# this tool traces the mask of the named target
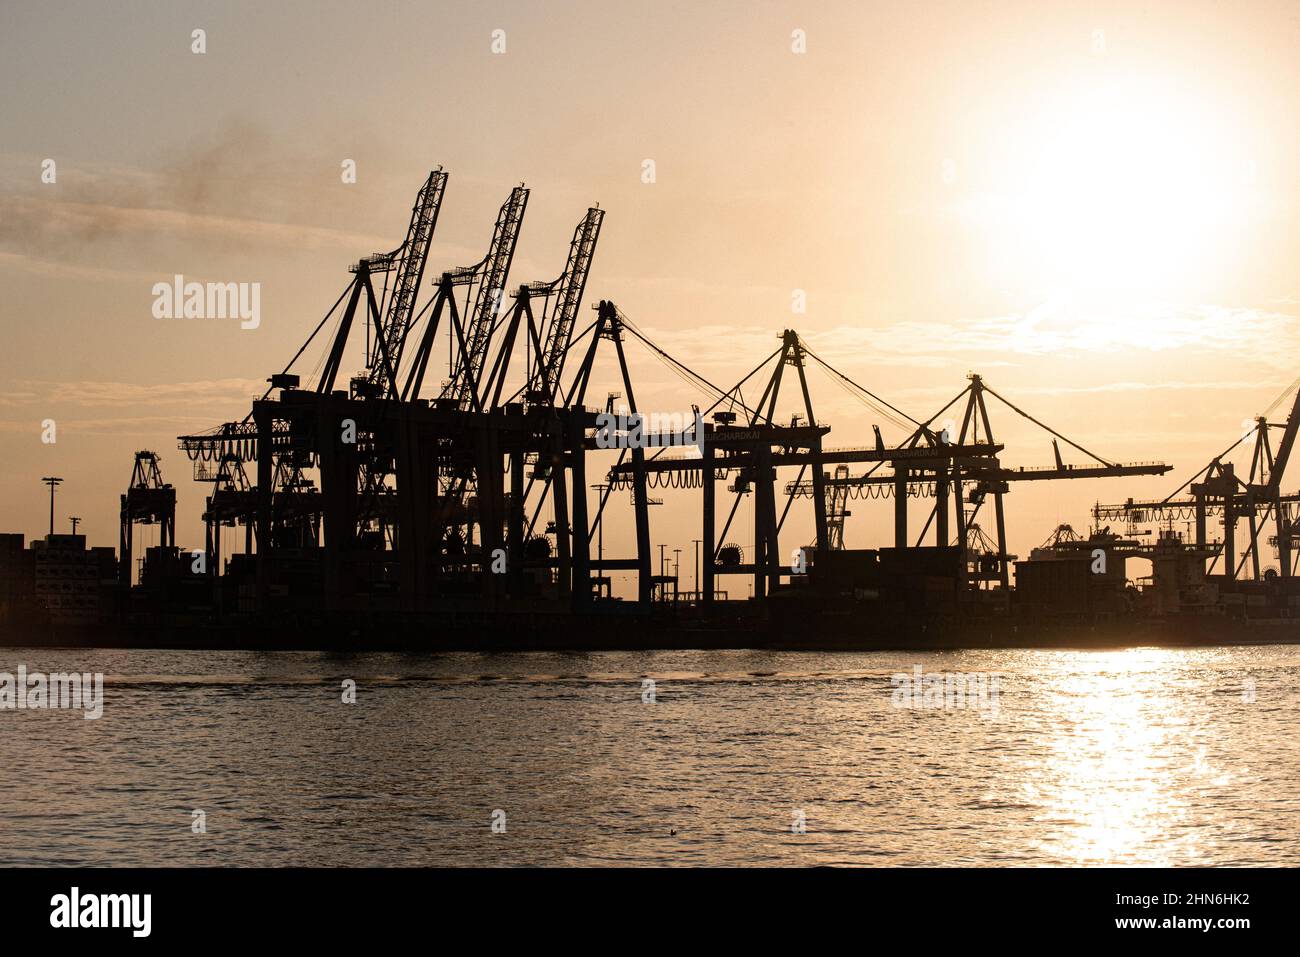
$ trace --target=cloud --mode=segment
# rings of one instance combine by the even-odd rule
[[[117,241],[162,243],[169,247],[178,239],[190,239],[242,253],[250,244],[296,249],[339,249],[357,257],[398,247],[404,234],[405,221],[388,224],[374,216],[363,195],[342,186],[335,203],[321,204],[321,193],[301,171],[338,168],[338,158],[325,149],[295,144],[287,157],[283,143],[257,125],[241,119],[228,122],[214,130],[209,139],[159,157],[156,164],[147,169],[103,163],[77,164],[71,159],[60,161],[55,184],[38,183],[41,157],[0,152],[0,181],[9,184],[0,194],[0,250],[9,252],[4,263],[33,271],[90,267],[91,273],[60,273],[75,278],[100,278],[87,263],[69,261]],[[442,251],[458,261],[474,262],[483,251],[453,246]],[[376,223],[384,233],[332,226],[330,221]]]
[[[203,404],[234,399],[242,400],[261,395],[266,390],[266,383],[260,380],[231,378],[225,379],[144,385],[140,384],[106,381],[84,381],[58,384],[51,395],[52,400],[92,405],[128,405],[146,403]]]
[[[128,407],[138,405],[207,406],[219,403],[244,402],[262,394],[266,388],[265,381],[237,378],[150,384],[87,380],[71,382],[56,382],[32,380],[15,382],[5,404],[15,406],[41,403],[109,407]]]
[[[1090,309],[1061,301],[1048,301],[1022,314],[933,321],[910,321],[881,324],[870,320],[802,333],[807,347],[835,368],[888,367],[934,369],[978,366],[982,369],[1020,365],[1028,359],[1051,356],[1185,353],[1254,360],[1289,370],[1300,365],[1300,315],[1272,310],[1212,304],[1181,306],[1163,303],[1142,304],[1123,309]],[[658,345],[693,368],[725,368],[738,372],[737,356],[752,357],[754,362],[778,347],[780,328],[701,323],[688,330],[668,330],[645,324],[642,331]],[[1150,387],[1181,388],[1177,383],[1152,383]],[[1251,383],[1228,383],[1225,388],[1247,388]],[[1125,387],[1115,382],[1103,388],[1114,390]],[[1128,388],[1141,389],[1146,384],[1134,383]]]
[[[171,436],[199,431],[213,424],[211,416],[196,416],[165,415],[110,418],[57,418],[57,425],[60,435],[78,434],[131,435],[147,436],[155,440],[160,433]],[[38,435],[40,430],[34,423],[21,421],[0,421],[0,433]]]
[[[18,247],[27,259],[62,265],[55,257],[74,253],[93,243],[124,237],[164,240],[184,237],[236,246],[252,242],[301,249],[339,249],[355,251],[372,251],[396,245],[391,237],[295,223],[273,222],[253,218],[146,206],[121,205],[102,201],[73,201],[26,196],[0,195],[0,246]]]
[[[1283,388],[1288,384],[1281,380],[1271,381],[1249,380],[1223,380],[1219,381],[1180,381],[1158,382],[1123,381],[1081,386],[1054,385],[1050,386],[1017,386],[1016,395],[1060,396],[1078,394],[1097,394],[1162,391],[1189,391],[1210,393],[1224,391],[1254,391],[1264,388]],[[928,397],[948,397],[951,392],[951,387],[911,387],[895,390],[899,396]]]
[[[80,265],[35,257],[21,253],[0,250],[0,269],[15,269],[29,274],[61,279],[81,280],[96,282],[126,280],[151,283],[157,280],[157,272]],[[0,215],[3,215],[4,202],[0,198]]]
[[[1110,354],[1128,351],[1159,353],[1182,349],[1259,358],[1270,357],[1284,365],[1300,357],[1300,323],[1295,315],[1273,311],[1206,304],[1183,307],[1167,304],[1146,304],[1123,309],[1091,310],[1062,302],[1047,302],[1023,314],[945,321],[896,323],[881,327],[844,325],[809,338],[824,343],[824,349],[847,354],[869,353],[902,358],[919,354],[927,361],[946,354],[1042,356],[1080,354]]]
[[[10,386],[4,393],[0,393],[0,407],[16,407],[31,404],[39,400],[40,396],[38,393],[17,388],[16,384]]]
[[[38,435],[44,418],[54,419],[61,435],[111,435],[146,438],[150,441],[203,431],[221,422],[244,415],[252,399],[260,396],[267,390],[265,381],[237,378],[149,384],[92,380],[61,382],[29,380],[12,383],[0,406],[12,410],[0,422],[0,433]]]

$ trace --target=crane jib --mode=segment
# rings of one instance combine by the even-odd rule
[[[369,363],[368,378],[371,383],[381,382],[385,375],[385,362],[395,375],[400,363],[401,353],[414,310],[448,176],[442,169],[431,172],[418,194],[405,241],[398,250],[383,259],[398,258],[394,287],[382,325],[382,333]]]

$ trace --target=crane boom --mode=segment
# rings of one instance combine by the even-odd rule
[[[556,306],[546,336],[543,355],[539,359],[537,388],[544,396],[547,402],[551,401],[557,388],[575,321],[581,305],[604,214],[598,207],[591,207],[575,229],[564,272],[556,285]]]
[[[465,348],[450,386],[450,396],[464,403],[477,388],[503,298],[509,271],[530,192],[522,184],[514,188],[499,212],[488,253],[476,270],[479,284],[473,309],[469,319]]]
[[[1292,408],[1284,428],[1283,435],[1274,458],[1267,485],[1270,490],[1276,492],[1280,485],[1300,427],[1300,390],[1298,390],[1295,397]]]
[[[384,383],[385,359],[395,375],[399,365],[401,352],[412,317],[448,175],[440,168],[431,172],[417,195],[405,242],[394,252],[369,257],[366,261],[371,273],[385,272],[396,268],[396,279],[383,322],[382,333],[368,362],[367,378],[372,383]]]

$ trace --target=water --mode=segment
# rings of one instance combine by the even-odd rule
[[[1294,864],[1300,856],[1300,720],[1292,693],[1300,674],[1300,646],[1184,650],[843,653],[700,652],[424,655],[1,649],[0,671],[99,671],[105,674],[104,717],[91,721],[74,711],[0,711],[0,865],[728,865],[1223,865]],[[984,708],[896,708],[892,674],[928,671],[1000,674]],[[357,681],[357,703],[341,703],[343,680]],[[643,675],[655,679],[654,703],[643,703]],[[206,834],[192,833],[195,809],[205,813]],[[505,833],[491,830],[495,810],[505,811]]]

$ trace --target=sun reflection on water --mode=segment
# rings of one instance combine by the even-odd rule
[[[1081,864],[1142,864],[1159,866],[1198,858],[1198,830],[1188,826],[1190,797],[1203,785],[1223,783],[1209,764],[1189,707],[1188,682],[1204,682],[1203,673],[1187,671],[1185,653],[1158,648],[1074,655],[1069,668],[1045,688],[1041,705],[1043,726],[1051,735],[1042,767],[1024,783],[1026,799],[1043,809],[1037,819],[1049,832],[1042,845],[1060,859]]]

